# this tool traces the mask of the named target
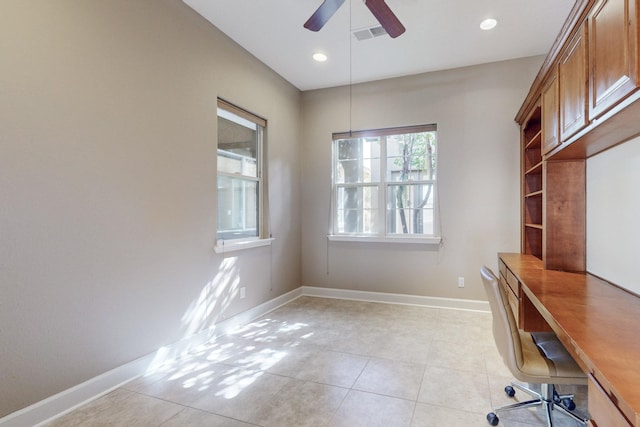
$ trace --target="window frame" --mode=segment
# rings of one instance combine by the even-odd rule
[[[334,133],[332,136],[331,209],[329,241],[398,243],[441,244],[438,193],[438,152],[437,125],[433,124],[419,125]],[[434,131],[436,151],[435,164],[435,179],[399,181],[391,181],[387,175],[387,161],[393,157],[388,157],[386,138],[390,136]],[[387,228],[389,219],[388,204],[389,188],[403,183],[409,185],[431,185],[433,193],[433,234],[417,234],[389,233]],[[380,154],[379,158],[380,176],[378,181],[350,183],[338,183],[336,177],[338,161],[338,155],[337,145],[340,140],[361,138],[380,137]],[[338,232],[339,188],[364,188],[372,187],[377,189],[378,193],[376,229],[376,233],[352,232]]]
[[[262,246],[271,244],[272,239],[267,228],[267,213],[268,205],[266,201],[267,190],[265,153],[266,147],[267,120],[222,99],[218,97],[216,119],[223,118],[230,119],[220,114],[220,110],[252,123],[256,126],[256,172],[255,176],[245,174],[222,171],[218,168],[218,161],[220,149],[220,140],[219,127],[216,137],[216,237],[215,253],[220,253]],[[219,185],[221,176],[222,177],[256,183],[257,189],[255,212],[257,231],[255,236],[240,236],[235,238],[221,237],[224,232],[220,230],[219,217],[220,200]],[[246,205],[243,211],[243,217],[248,217]]]

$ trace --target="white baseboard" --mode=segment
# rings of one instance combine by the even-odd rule
[[[439,308],[486,312],[491,311],[487,301],[432,297],[376,292],[348,290],[306,286],[302,286],[302,295],[341,299],[374,302],[410,305]]]
[[[161,360],[166,360],[167,355],[179,355],[203,343],[214,336],[222,334],[251,321],[297,298],[302,295],[302,288],[296,289],[218,323],[210,329],[196,334],[166,347],[161,348],[155,352],[104,373],[34,404],[10,414],[0,419],[0,427],[14,427],[37,426],[71,411],[96,398],[105,394],[142,375]]]
[[[251,309],[238,314],[222,322],[219,322],[215,327],[217,333],[223,334],[229,332],[238,327],[246,324],[257,318],[274,310],[294,300],[303,295],[303,287],[300,287],[280,296],[272,299]]]
[[[153,353],[99,375],[73,387],[27,407],[10,414],[0,419],[0,427],[13,427],[36,426],[42,424],[69,412],[90,401],[113,390],[145,373],[151,367],[172,355],[182,354],[216,336],[226,333],[259,317],[301,296],[307,296],[410,305],[476,311],[490,311],[487,301],[464,300],[447,298],[416,296],[407,295],[303,286],[218,323],[213,327],[166,347],[162,347]]]
[[[63,414],[71,411],[88,402],[117,388],[143,373],[152,359],[152,355],[148,355],[134,361],[118,367],[61,392],[20,410],[12,413],[0,419],[0,427],[15,427],[36,426]]]

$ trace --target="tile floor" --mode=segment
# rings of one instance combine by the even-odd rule
[[[316,426],[347,427],[437,426],[458,427],[488,426],[485,417],[490,408],[511,402],[502,389],[512,379],[495,348],[491,331],[491,315],[486,313],[308,297],[301,297],[251,323],[231,334],[219,337],[180,358],[166,361],[152,372],[47,424],[46,427],[79,426],[188,426],[263,427]],[[541,411],[533,409],[516,411],[502,416],[500,425],[507,427],[546,426]],[[580,411],[586,408],[586,387],[572,387]],[[555,414],[557,427],[577,425],[561,414]]]

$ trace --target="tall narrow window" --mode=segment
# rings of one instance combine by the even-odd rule
[[[333,190],[334,195],[333,210],[333,234],[337,236],[404,237],[435,237],[437,228],[436,187],[436,125],[417,126],[333,134]]]
[[[222,100],[218,100],[217,191],[217,237],[218,241],[233,240],[250,240],[264,237],[263,224],[263,205],[264,185],[262,177],[263,167],[263,136],[266,125],[265,120]]]

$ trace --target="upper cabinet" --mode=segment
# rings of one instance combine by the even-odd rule
[[[542,133],[544,137],[542,143],[542,154],[546,154],[560,144],[558,117],[558,81],[556,72],[552,72],[549,80],[542,91]]]
[[[588,158],[640,134],[640,46],[640,0],[576,0],[573,8],[534,82],[526,99],[516,117],[518,124],[523,125],[534,105],[541,102],[543,119],[542,154],[545,159],[556,160],[571,160]]]
[[[542,258],[544,268],[548,269],[580,272],[586,270],[586,162],[587,158],[640,134],[640,81],[639,0],[576,0],[574,7],[535,80],[516,118],[521,127],[522,233],[522,252]]]
[[[636,2],[632,0],[599,0],[593,8],[588,17],[589,71],[589,118],[593,120],[609,109],[632,92],[638,87],[638,62],[637,17]]]
[[[558,66],[559,82],[560,133],[563,142],[587,125],[587,106],[586,102],[587,80],[587,45],[586,28],[583,24],[580,29],[569,43],[561,55]]]

